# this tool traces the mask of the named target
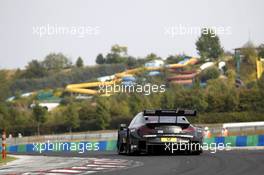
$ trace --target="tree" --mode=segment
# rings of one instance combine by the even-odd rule
[[[44,123],[46,119],[47,108],[46,110],[45,108],[41,106],[37,103],[33,108],[33,116],[35,120],[37,123],[37,132],[39,136],[40,134],[40,124]]]
[[[236,88],[235,87],[229,86],[227,81],[222,80],[216,80],[216,79],[208,81],[208,84],[206,88],[207,95],[208,109],[207,107],[208,112],[213,112],[211,111],[220,112],[225,112],[234,111],[238,108],[239,100],[239,95]]]
[[[192,58],[184,53],[183,54],[171,55],[166,58],[166,63],[169,64],[177,63],[181,61],[182,61],[187,58]]]
[[[96,119],[97,115],[96,112],[96,108],[92,105],[94,104],[88,101],[85,101],[81,103],[79,107],[80,107],[80,110],[78,111],[79,115],[80,123],[80,130],[86,130],[84,131],[91,130],[97,130],[100,128],[97,128],[96,123]]]
[[[96,59],[96,63],[99,64],[104,64],[105,63],[105,59],[102,54],[98,54],[100,55],[97,55]]]
[[[113,47],[112,45],[111,52],[106,55],[106,63],[109,64],[123,63],[127,63],[128,58],[127,51],[127,47],[125,46],[114,45]]]
[[[140,110],[141,112],[144,108],[148,108],[146,106],[146,104],[144,104],[144,100],[145,96],[140,95],[142,94],[136,93],[132,93],[130,96],[129,101],[129,105],[130,111],[132,115],[136,115]]]
[[[43,66],[47,69],[50,70],[57,70],[57,71],[62,69],[69,68],[72,64],[71,62],[66,56],[61,53],[55,54],[57,53],[50,53],[50,54],[46,56],[43,62]]]
[[[264,72],[261,77],[258,81],[258,86],[260,94],[263,98],[262,98],[264,101]]]
[[[256,60],[258,56],[258,55],[255,48],[253,47],[255,46],[250,46],[243,48],[242,51],[241,51],[244,56],[243,61],[245,63],[249,64],[254,67],[256,66],[255,63],[256,65]]]
[[[264,72],[261,77],[258,81],[258,92],[260,99],[259,101],[258,99],[260,106],[259,104],[261,111],[264,111],[264,93],[263,88],[264,90]]]
[[[198,51],[198,52],[202,59],[211,58],[214,60],[218,60],[219,56],[221,56],[223,53],[223,48],[221,47],[219,38],[212,29],[207,28],[203,28],[202,30],[202,34],[201,35],[196,43],[196,48]]]
[[[7,128],[9,123],[8,121],[9,117],[9,113],[8,108],[6,105],[6,104],[0,102],[0,128]]]
[[[6,100],[6,99],[8,96],[10,91],[9,86],[10,83],[7,78],[7,72],[0,70],[0,101],[2,101]]]
[[[183,60],[185,60],[183,59],[187,56],[183,55],[177,55],[173,56],[175,55],[170,55],[170,56],[166,58],[166,63],[169,64],[177,63]]]
[[[76,62],[76,67],[80,67],[79,68],[84,66],[84,63],[82,58],[80,57],[79,56]]]
[[[162,58],[158,57],[155,53],[151,53],[147,55],[145,59],[147,60],[145,61],[149,61],[161,59]]]
[[[115,64],[122,63],[126,63],[126,59],[125,61],[124,58],[119,55],[115,53],[108,53],[106,56],[106,63],[109,64]]]
[[[127,47],[125,46],[120,46],[116,44],[117,45],[113,45],[111,49],[111,51],[114,55],[115,54],[122,56],[126,56],[127,54]]]
[[[96,120],[97,119],[96,123],[98,128],[101,129],[105,129],[109,126],[109,122],[111,118],[110,113],[110,107],[109,100],[103,97],[99,97],[97,100],[96,111],[97,116]]]
[[[213,67],[208,68],[202,72],[200,76],[202,78],[200,78],[202,82],[205,82],[210,79],[215,79],[219,77],[220,75],[220,73],[217,67],[213,66]]]
[[[137,59],[131,56],[129,56],[127,62],[127,66],[130,68],[135,68],[138,64],[137,60],[135,60]]]
[[[72,129],[75,129],[79,127],[80,126],[80,122],[78,110],[77,109],[74,105],[70,104],[71,105],[68,105],[65,111],[65,115],[66,119],[65,123],[67,127],[69,130],[69,132],[72,132]]]
[[[264,58],[264,44],[260,44],[262,45],[259,45],[259,48],[258,55],[260,58]]]
[[[167,109],[173,109],[174,107],[174,100],[175,98],[173,90],[167,90],[163,95],[161,99],[161,100],[160,104],[162,108]]]
[[[236,76],[236,72],[234,70],[230,69],[226,71],[226,75],[228,79],[228,83],[231,87],[232,86],[235,84]]]
[[[37,60],[34,60],[30,61],[26,67],[26,69],[25,71],[22,75],[22,77],[27,78],[41,78],[47,76],[47,71],[42,64],[42,63]]]
[[[127,94],[120,94],[116,96],[111,98],[110,100],[109,98],[110,105],[111,103],[111,108],[109,109],[112,117],[113,115],[116,118],[120,118],[125,117],[123,118],[130,117],[130,109],[128,103],[128,99]]]

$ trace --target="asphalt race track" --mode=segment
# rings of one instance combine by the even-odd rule
[[[220,152],[213,154],[208,152],[203,154],[199,156],[188,156],[184,155],[168,156],[161,155],[148,157],[146,156],[137,157],[133,157],[130,159],[141,161],[144,163],[144,166],[136,168],[131,169],[127,171],[123,171],[112,173],[107,173],[107,175],[114,174],[125,174],[129,175],[136,174],[142,174],[139,172],[144,172],[144,174],[151,175],[213,175],[217,174],[226,175],[260,175],[264,174],[264,151],[232,151],[227,152]]]
[[[94,158],[100,160],[126,160],[129,162],[136,162],[137,165],[129,168],[125,168],[117,169],[110,171],[101,171],[95,172],[95,174],[116,175],[138,175],[142,174],[147,175],[211,175],[219,174],[228,175],[264,175],[264,150],[234,150],[232,151],[224,151],[218,152],[214,154],[213,153],[205,152],[199,156],[191,155],[146,155],[134,156],[118,155],[114,152],[90,152],[86,154],[70,153],[51,153],[46,155],[48,156],[71,157],[81,157],[81,159],[86,158]]]

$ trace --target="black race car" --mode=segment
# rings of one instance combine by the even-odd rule
[[[121,124],[118,131],[117,149],[119,154],[125,153],[129,155],[142,152],[149,153],[153,153],[157,149],[167,151],[183,151],[187,153],[194,154],[198,154],[202,153],[203,134],[201,128],[197,128],[190,124],[186,117],[187,116],[196,116],[196,110],[178,109],[173,110],[146,110],[137,114],[130,123],[128,127],[124,124]]]

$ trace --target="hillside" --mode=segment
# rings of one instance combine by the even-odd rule
[[[256,67],[247,60],[241,61],[239,74],[243,84],[237,85],[236,63],[233,55],[225,55],[220,58],[208,59],[196,58],[184,55],[177,55],[162,59],[154,54],[150,54],[143,58],[136,58],[123,54],[112,52],[105,57],[99,54],[96,60],[97,66],[85,66],[81,63],[73,65],[61,54],[49,54],[43,61],[33,60],[28,64],[25,70],[10,70],[0,71],[0,97],[2,101],[0,105],[0,127],[6,127],[15,133],[21,132],[25,135],[36,134],[37,127],[40,126],[40,133],[58,133],[70,131],[80,131],[110,129],[116,129],[120,123],[128,123],[134,115],[145,109],[158,109],[189,108],[198,110],[198,117],[191,119],[194,123],[214,123],[256,121],[264,120],[263,110],[264,98],[263,90],[264,86],[264,78],[256,80]],[[115,85],[138,87],[132,91],[114,91]],[[107,93],[99,92],[101,84],[107,84],[111,90]]]

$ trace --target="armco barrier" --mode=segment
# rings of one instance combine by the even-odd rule
[[[56,152],[61,151],[73,151],[82,152],[83,148],[85,147],[85,151],[115,151],[116,149],[116,140],[110,140],[106,141],[94,141],[88,142],[90,141],[78,142],[50,142],[53,144],[61,144],[65,146],[66,148],[68,144],[68,149],[59,150],[54,148],[49,150],[48,145],[48,143],[42,143],[42,152],[52,151]],[[203,142],[209,145],[210,144],[217,144],[215,145],[222,144],[227,145],[227,144],[232,147],[236,147],[255,146],[264,146],[264,135],[250,135],[248,136],[237,136],[219,137],[205,138]],[[40,152],[36,148],[34,144],[24,144],[22,145],[16,145],[8,146],[7,149],[8,153],[25,153]],[[69,149],[71,144],[73,145],[73,149]],[[40,145],[38,145],[38,149],[40,148]],[[1,152],[1,148],[0,146],[0,150]]]
[[[78,142],[52,142],[38,143],[30,144],[16,145],[8,146],[7,148],[7,152],[10,153],[30,153],[37,152],[41,153],[50,152],[57,152],[61,151],[66,152],[73,152],[78,151],[76,152],[82,153],[88,151],[112,151],[116,150],[116,140],[111,140],[107,141],[94,141],[88,142],[90,141]],[[0,149],[1,151],[1,146]]]
[[[264,146],[264,135],[250,135],[248,136],[237,136],[219,137],[205,138],[204,141],[204,143],[211,144],[213,143],[218,144],[220,143],[225,145],[227,144],[232,147],[236,147],[251,146]]]

